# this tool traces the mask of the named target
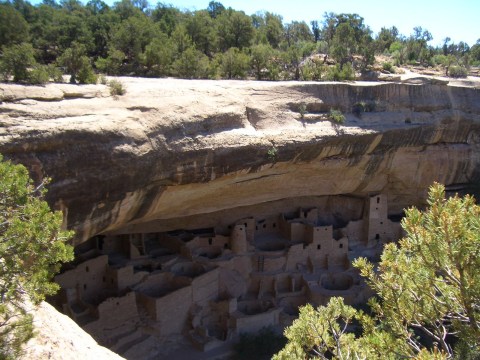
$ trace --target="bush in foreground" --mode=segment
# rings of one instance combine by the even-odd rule
[[[46,295],[52,295],[59,289],[58,285],[52,281],[52,277],[59,271],[61,263],[73,260],[73,252],[71,246],[65,244],[72,236],[71,232],[61,230],[62,216],[61,212],[52,212],[44,199],[45,191],[43,186],[35,188],[26,168],[20,165],[14,165],[9,162],[3,162],[0,155],[0,315],[0,359],[16,359],[21,352],[22,346],[33,334],[32,319],[28,312],[26,303],[31,302],[37,304],[44,299]]]
[[[407,234],[398,244],[390,243],[385,247],[378,267],[363,258],[357,259],[353,265],[358,268],[377,295],[368,302],[372,313],[366,314],[345,304],[341,298],[332,298],[327,306],[321,306],[316,309],[309,305],[300,309],[300,317],[285,332],[288,342],[285,348],[273,357],[277,360],[318,358],[325,359],[397,359],[401,358],[430,359],[477,359],[480,355],[480,229],[480,208],[470,196],[445,198],[445,187],[435,183],[430,189],[427,209],[423,212],[415,208],[408,209],[401,225]]]

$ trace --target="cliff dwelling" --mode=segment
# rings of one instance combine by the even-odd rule
[[[298,314],[298,307],[307,303],[318,305],[325,304],[331,296],[343,296],[348,304],[363,304],[370,297],[370,292],[351,265],[353,259],[361,255],[374,260],[381,252],[384,243],[397,240],[401,234],[400,224],[388,218],[387,196],[379,194],[365,198],[362,217],[341,227],[321,223],[321,208],[299,209],[293,214],[279,214],[273,217],[258,219],[253,217],[243,218],[225,227],[141,233],[108,233],[96,236],[76,247],[76,261],[55,278],[62,288],[55,300],[56,304],[96,339],[101,344],[128,358],[137,352],[155,349],[161,356],[160,345],[173,338],[181,338],[199,350],[208,352],[243,333],[256,332],[267,326],[282,328],[290,324]]]
[[[65,227],[74,231],[75,261],[65,266],[56,278],[62,289],[51,302],[99,343],[128,359],[179,359],[204,358],[228,348],[243,333],[254,333],[269,325],[280,332],[297,317],[301,304],[325,305],[331,296],[342,296],[348,304],[362,305],[372,294],[351,264],[358,256],[377,261],[384,244],[402,238],[400,222],[405,207],[424,207],[428,187],[435,181],[445,184],[447,191],[466,191],[480,182],[480,105],[478,89],[458,85],[391,83],[325,83],[205,81],[191,82],[174,79],[124,79],[128,93],[115,101],[102,86],[48,85],[44,87],[5,85],[0,88],[10,97],[2,103],[0,150],[5,158],[26,165],[36,183],[51,176],[47,197],[50,207],[63,212]],[[336,129],[325,117],[331,109],[341,109],[346,121]],[[370,112],[355,114],[352,110],[361,102],[376,104]],[[307,106],[303,120],[298,111],[299,103]]]

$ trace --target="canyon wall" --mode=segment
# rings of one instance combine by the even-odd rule
[[[436,180],[455,190],[475,185],[479,181],[480,111],[479,89],[430,84],[416,85],[393,83],[325,83],[206,81],[123,78],[128,94],[115,99],[109,96],[105,86],[48,85],[44,88],[0,85],[0,152],[4,157],[27,165],[36,181],[51,176],[48,198],[53,207],[64,211],[67,226],[77,232],[75,243],[79,244],[95,235],[163,231],[228,225],[245,216],[266,216],[304,207],[316,206],[325,210],[325,223],[342,223],[362,217],[359,199],[381,192],[389,197],[389,215],[399,215],[405,206],[422,205],[429,185]],[[327,116],[331,109],[341,110],[347,118],[343,124],[330,123]]]

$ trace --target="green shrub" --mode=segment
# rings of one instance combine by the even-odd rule
[[[339,110],[331,109],[328,115],[329,120],[336,124],[343,124],[345,121],[345,117],[341,111]]]
[[[299,106],[299,113],[302,120],[303,120],[307,111],[307,107],[305,103],[301,103]]]
[[[22,165],[15,165],[8,161],[4,162],[0,154],[0,293],[2,297],[0,305],[0,359],[18,359],[22,351],[22,345],[34,335],[30,306],[26,305],[26,300],[36,305],[48,295],[54,295],[60,286],[52,281],[53,276],[60,270],[61,263],[73,260],[73,248],[66,243],[74,233],[62,230],[63,216],[61,212],[52,212],[45,199],[46,192],[44,184],[36,187],[29,176],[28,170]]]
[[[33,66],[37,65],[34,55],[35,51],[30,43],[22,43],[20,44],[12,45],[8,47],[3,47],[3,53],[0,64],[0,73],[4,80],[9,80],[12,75],[13,77],[13,82],[29,82],[29,69]]]
[[[49,77],[53,82],[58,83],[62,83],[63,81],[63,73],[59,67],[54,64],[50,64],[47,66],[47,70]]]
[[[274,146],[272,146],[267,152],[267,156],[270,161],[275,162],[276,160],[278,151],[276,147]]]
[[[368,102],[362,101],[355,103],[352,108],[352,112],[356,115],[360,117],[361,113],[367,112],[371,112],[375,111],[376,107],[376,103],[373,101]]]
[[[446,56],[442,54],[437,54],[433,56],[433,61],[435,65],[443,65],[447,63],[447,56]]]
[[[467,77],[468,73],[466,68],[461,66],[451,66],[449,69],[448,73],[450,77],[457,78],[463,78]]]
[[[42,65],[39,65],[29,72],[28,77],[28,83],[33,84],[41,85],[46,83],[49,82],[50,77],[48,71],[47,67]]]
[[[351,63],[347,63],[342,66],[341,67],[338,63],[334,66],[329,68],[326,75],[326,79],[330,81],[348,81],[355,80],[355,73],[353,67]]]
[[[387,71],[391,73],[395,73],[395,71],[393,67],[392,63],[388,62],[384,62],[382,65],[383,70]]]
[[[125,94],[127,92],[123,83],[117,80],[113,79],[108,84],[108,85],[110,89],[110,94],[113,96],[121,96]]]
[[[82,56],[80,60],[81,64],[81,66],[79,70],[78,69],[77,80],[78,80],[80,84],[96,84],[97,82],[97,76],[94,72],[92,66],[91,66],[89,58],[85,56]]]

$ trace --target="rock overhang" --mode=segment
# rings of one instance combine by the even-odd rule
[[[93,97],[91,88],[82,96],[82,86],[75,87],[75,98],[68,97],[58,100],[57,88],[53,101],[29,100],[28,91],[17,99],[12,95],[3,99],[1,119],[0,150],[5,156],[27,165],[37,181],[46,176],[52,177],[49,195],[50,203],[65,212],[67,226],[77,230],[77,244],[99,233],[123,231],[144,224],[155,225],[165,231],[182,225],[186,228],[234,208],[245,209],[239,216],[263,204],[286,204],[291,200],[327,196],[362,196],[377,192],[388,193],[392,211],[398,213],[406,206],[421,204],[427,187],[434,181],[450,184],[469,184],[478,180],[478,150],[480,107],[479,94],[477,89],[436,85],[413,85],[390,83],[326,83],[207,81],[188,81],[168,79],[125,79],[127,95],[114,100],[103,95],[104,90],[99,84],[98,97]],[[334,126],[327,118],[330,109],[341,110],[346,117],[344,124]],[[353,111],[359,103],[368,104],[368,112]],[[302,115],[298,107],[305,103],[306,112]]]

